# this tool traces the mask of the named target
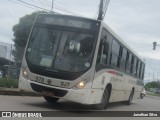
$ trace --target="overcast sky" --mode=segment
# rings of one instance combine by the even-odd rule
[[[156,78],[160,77],[160,46],[154,51],[152,50],[153,46],[152,45],[154,41],[160,44],[160,13],[159,15],[160,7],[160,0],[110,0],[108,8],[104,21],[107,24],[131,47],[141,56],[146,59],[146,72],[145,79],[148,80],[148,77],[153,78],[153,76]],[[0,0],[0,42],[12,43],[13,36],[12,27],[19,22],[19,18],[36,11],[41,9],[26,5],[18,0]],[[79,15],[91,18],[96,18],[98,9],[99,1],[101,0],[54,0],[54,4],[53,10],[60,13],[69,14]],[[38,6],[42,8],[50,10],[51,8],[51,0],[20,0],[30,4]]]

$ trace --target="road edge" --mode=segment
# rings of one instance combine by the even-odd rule
[[[0,95],[8,95],[21,96],[42,96],[40,94],[32,92],[26,91],[21,90],[16,88],[0,88]]]

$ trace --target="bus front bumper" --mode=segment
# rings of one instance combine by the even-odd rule
[[[32,81],[24,79],[26,78],[20,77],[19,84],[19,89],[39,93],[43,95],[47,95],[43,93],[46,92],[50,92],[52,91],[54,95],[53,97],[55,97],[69,101],[71,101],[83,104],[96,104],[100,103],[103,92],[103,90],[95,89],[76,89],[78,90],[72,89],[63,88],[52,86],[51,86],[39,83]]]

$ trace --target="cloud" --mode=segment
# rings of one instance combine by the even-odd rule
[[[34,11],[28,8],[25,8],[24,10],[24,6],[19,5],[15,3],[8,1],[4,0],[6,1],[2,1],[2,0],[0,2],[1,6],[0,11],[1,16],[0,23],[0,40],[1,42],[12,43],[13,45],[13,40],[12,42],[13,36],[12,27],[16,24],[18,23],[20,17],[25,16],[23,15],[28,14]]]
[[[160,56],[159,52],[156,52],[152,54],[153,53],[149,53],[143,52],[139,54],[144,57],[145,57],[145,58],[149,56],[150,58],[160,60]]]
[[[160,58],[157,52],[156,58],[155,56],[156,55],[152,53],[152,45],[154,41],[160,42],[160,33],[159,35],[160,27],[160,17],[159,13],[160,9],[160,1],[156,0],[152,1],[148,0],[136,0],[132,1],[128,0],[123,0],[123,2],[118,0],[113,0],[115,1],[110,0],[110,5],[107,12],[105,20],[117,34],[137,52],[141,55],[145,56],[146,57],[151,57],[158,59],[160,59]],[[156,50],[159,52],[160,52],[158,49]]]

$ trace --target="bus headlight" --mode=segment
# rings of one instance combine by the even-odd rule
[[[80,81],[78,84],[73,87],[73,89],[83,89],[86,84],[86,82],[84,81]]]
[[[24,78],[28,79],[28,74],[26,68],[22,68],[22,74]]]
[[[78,86],[81,88],[85,86],[85,84],[82,80],[81,82],[79,82]]]

